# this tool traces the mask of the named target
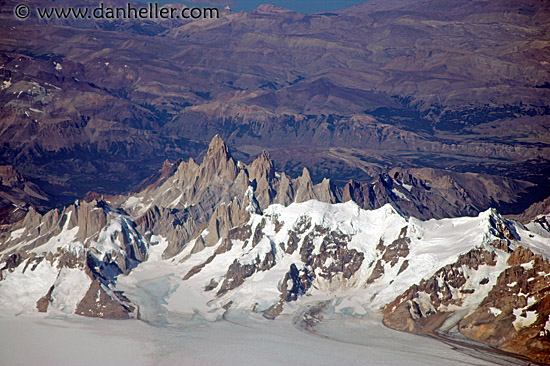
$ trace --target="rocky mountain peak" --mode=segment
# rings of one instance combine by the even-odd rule
[[[273,162],[265,150],[250,165],[236,164],[222,138],[215,136],[200,166],[192,160],[164,164],[148,185],[139,192],[124,196],[88,195],[88,199],[42,214],[30,208],[21,221],[8,227],[0,237],[0,299],[19,293],[18,275],[39,283],[29,295],[28,307],[42,312],[57,311],[95,317],[128,318],[147,313],[135,310],[145,306],[128,285],[134,269],[143,265],[175,266],[167,279],[177,291],[167,299],[199,297],[201,314],[220,314],[232,307],[258,312],[271,319],[292,308],[288,303],[301,301],[302,296],[314,296],[359,289],[365,293],[360,302],[375,309],[387,304],[384,316],[388,325],[401,330],[421,331],[437,320],[446,317],[451,306],[478,312],[460,323],[462,334],[475,339],[479,328],[491,339],[493,331],[482,326],[486,320],[511,330],[507,343],[490,341],[502,349],[526,354],[521,342],[546,337],[547,295],[549,267],[547,259],[537,254],[548,252],[548,231],[534,230],[504,218],[495,209],[489,209],[474,217],[424,221],[404,216],[422,212],[425,204],[443,207],[445,190],[430,180],[412,179],[410,174],[380,174],[371,182],[350,182],[342,189],[326,178],[314,185],[307,167],[297,179],[275,171]],[[545,360],[545,344],[526,355]],[[181,312],[196,311],[185,302],[178,305]],[[21,311],[21,304],[10,302],[8,311]],[[452,180],[461,184],[469,177],[455,175]],[[533,252],[521,252],[521,245],[533,248]],[[501,293],[506,293],[506,302],[500,302]],[[426,261],[426,248],[430,248],[430,259]],[[66,288],[75,284],[75,289],[69,292]]]
[[[550,215],[550,197],[548,197],[541,201],[537,202],[533,204],[526,210],[522,214],[518,215],[511,215],[510,217],[521,222],[525,224],[540,217],[547,215]]]
[[[204,177],[212,177],[216,175],[229,181],[233,181],[237,176],[238,172],[238,168],[233,158],[232,157],[228,147],[219,135],[216,135],[211,141],[206,154],[200,166]]]
[[[302,171],[301,179],[302,178],[304,180],[311,180],[310,172],[309,171],[307,167],[304,167]]]
[[[166,179],[174,174],[184,162],[182,159],[177,159],[174,163],[166,159],[163,164],[160,170],[151,176],[140,182],[135,189],[135,191],[139,191],[143,189],[150,189],[157,186],[160,186]]]
[[[211,159],[216,158],[220,161],[223,160],[228,160],[232,157],[228,147],[224,141],[219,135],[215,135],[212,139],[209,145],[208,150],[206,154],[205,159],[208,157]]]
[[[250,179],[260,181],[262,178],[270,181],[275,178],[275,171],[274,164],[269,154],[266,150],[263,150],[261,154],[251,163],[248,170]]]

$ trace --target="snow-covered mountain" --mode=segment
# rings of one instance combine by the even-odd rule
[[[43,215],[30,208],[24,219],[4,227],[0,235],[0,311],[3,315],[30,312],[64,313],[107,318],[137,318],[160,324],[168,322],[173,315],[195,313],[214,321],[230,311],[258,313],[269,319],[303,310],[307,303],[321,302],[338,313],[357,316],[382,311],[385,324],[396,329],[475,339],[538,361],[550,362],[550,232],[544,215],[526,225],[506,219],[491,209],[472,217],[420,220],[406,213],[394,201],[369,210],[352,199],[349,185],[340,191],[327,180],[314,185],[306,169],[296,180],[275,171],[269,156],[263,152],[250,166],[234,161],[222,139],[214,138],[202,162],[198,164],[192,160],[166,164],[158,175],[147,181],[139,192],[123,196],[102,197],[92,195],[61,210],[52,210]],[[394,186],[393,196],[413,203],[412,186],[385,175],[383,187]],[[372,198],[382,198],[374,188]]]

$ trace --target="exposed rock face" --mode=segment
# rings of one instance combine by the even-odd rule
[[[488,277],[480,277],[479,267],[484,266],[493,267],[497,266],[497,256],[502,263],[511,251],[510,246],[513,240],[519,239],[513,232],[513,224],[499,215],[494,210],[487,218],[488,230],[494,238],[484,247],[475,248],[466,253],[459,256],[456,262],[447,265],[440,269],[432,276],[411,287],[404,293],[386,306],[384,312],[384,322],[393,328],[413,332],[431,332],[439,327],[446,318],[451,315],[452,309],[460,309],[461,307],[474,308],[480,303],[494,284]]]
[[[293,216],[290,228],[287,216],[271,207],[260,214],[252,214],[248,224],[233,229],[218,245],[213,255],[191,271],[183,280],[202,285],[203,291],[216,293],[216,297],[210,301],[224,308],[243,306],[263,314],[266,318],[274,319],[302,297],[318,293],[337,293],[351,289],[366,288],[371,302],[376,300],[385,287],[391,288],[392,283],[408,283],[418,270],[430,262],[419,258],[426,255],[424,244],[417,243],[425,233],[414,219],[393,224],[394,235],[370,238],[369,251],[357,248],[357,239],[354,232],[348,233],[332,227],[326,213],[317,218],[313,213]],[[507,271],[506,266],[513,263],[513,256],[519,256],[522,249],[515,244],[522,240],[515,223],[503,218],[494,210],[487,211],[476,225],[485,227],[483,245],[470,245],[471,249],[457,256],[455,260],[432,272],[384,308],[384,323],[396,329],[426,333],[447,331],[451,327],[458,329],[468,320],[452,319],[453,324],[446,323],[456,311],[468,311],[473,314],[485,306],[484,302],[498,286],[501,274]],[[240,296],[248,296],[258,285],[256,278],[263,278],[262,272],[277,273],[280,278],[277,285],[278,297],[269,303],[243,303]],[[229,258],[233,258],[226,271],[221,272],[215,268],[221,263],[227,263]],[[522,354],[537,360],[536,352],[526,351]],[[497,338],[500,333],[495,329],[487,331]],[[520,352],[502,346],[503,351]],[[343,227],[356,225],[346,221]],[[539,322],[543,326],[544,314]],[[510,330],[516,328],[508,322]],[[519,306],[527,305],[515,302]]]
[[[25,182],[23,176],[15,169],[11,166],[0,166],[0,185],[4,187],[15,187]]]
[[[7,270],[8,271],[13,272],[14,269],[21,264],[22,260],[22,258],[21,254],[17,253],[10,255],[5,262],[4,265],[0,271],[0,279],[1,281],[2,277],[1,271]]]
[[[48,293],[38,300],[36,306],[37,310],[44,313],[47,312],[49,304],[52,302],[52,294],[54,287],[53,285],[48,291]]]
[[[468,269],[477,270],[481,265],[496,266],[496,256],[494,252],[490,252],[485,249],[475,249],[457,258],[457,262],[446,266],[437,271],[432,277],[413,286],[402,295],[386,306],[384,322],[392,328],[412,332],[429,332],[441,325],[441,321],[448,315],[445,310],[451,305],[459,307],[463,304],[465,294],[472,294],[476,291],[466,285],[469,279],[467,274]]]
[[[329,230],[317,224],[310,233],[305,236],[300,251],[300,255],[301,259],[308,271],[312,273],[312,278],[321,277],[318,281],[320,287],[326,280],[329,289],[332,281],[338,282],[337,288],[353,285],[345,283],[351,280],[362,264],[364,255],[356,250],[347,248],[347,244],[351,241],[351,237],[335,230]],[[320,241],[320,246],[316,249],[315,241]]]
[[[198,165],[192,160],[180,162],[173,176],[167,178],[161,173],[157,182],[151,183],[143,190],[127,199],[121,206],[134,215],[142,215],[136,222],[141,232],[149,231],[169,239],[170,244],[166,252],[167,257],[175,255],[183,249],[183,245],[207,228],[208,234],[203,238],[206,246],[215,245],[221,237],[225,237],[230,229],[247,221],[251,212],[259,213],[271,204],[276,203],[287,205],[293,202],[301,202],[311,199],[315,199],[328,202],[337,202],[337,191],[328,179],[317,185],[312,183],[308,170],[304,168],[303,175],[295,179],[289,179],[284,173],[276,175],[273,163],[265,151],[248,166],[242,163],[237,164],[232,157],[226,144],[217,135],[212,141],[202,162]],[[166,166],[162,170],[170,170]]]
[[[538,229],[539,228],[546,232],[550,235],[550,215],[540,215],[532,221],[532,226]]]
[[[52,210],[43,215],[31,208],[24,219],[14,225],[17,235],[10,234],[0,245],[2,267],[0,281],[12,272],[17,271],[28,277],[49,275],[39,280],[47,287],[36,301],[36,309],[41,312],[46,312],[52,307],[67,313],[76,313],[88,316],[127,318],[131,308],[127,300],[109,291],[109,285],[115,281],[117,275],[127,273],[139,263],[147,258],[148,243],[137,231],[135,225],[129,217],[110,207],[103,201],[78,201],[62,210]]]
[[[293,301],[297,300],[300,295],[305,295],[307,291],[311,286],[313,278],[313,274],[310,274],[309,270],[306,266],[299,271],[295,264],[291,264],[289,272],[285,276],[282,283],[281,288],[281,295],[283,300],[287,302]],[[291,286],[288,286],[290,282]]]
[[[448,172],[436,169],[424,168],[420,169],[393,169],[387,174],[380,174],[369,184],[352,181],[347,183],[342,192],[342,201],[353,200],[366,209],[372,209],[391,202],[398,210],[406,215],[424,219],[475,215],[479,212],[485,210],[486,200],[490,197],[493,203],[503,203],[515,201],[520,194],[532,188],[532,184],[524,181],[508,179],[504,180],[481,174]]]
[[[291,246],[292,250],[285,253],[292,254],[297,248],[299,240],[301,244],[299,253],[302,264],[300,269],[294,262],[290,266],[289,271],[285,273],[279,286],[280,294],[280,300],[263,313],[266,318],[273,319],[279,315],[284,307],[284,303],[298,300],[299,297],[305,295],[312,286],[323,291],[339,290],[354,287],[359,280],[357,274],[363,263],[364,255],[356,250],[347,248],[347,244],[351,241],[351,237],[340,232],[317,225],[310,229],[309,221],[299,221],[295,231],[289,232],[289,238],[292,242]],[[298,240],[299,235],[304,239]]]
[[[536,255],[529,249],[520,247],[509,256],[507,263],[511,266],[502,272],[495,285],[481,304],[473,313],[459,322],[459,331],[468,337],[493,345],[510,352],[524,355],[538,362],[548,363],[550,359],[550,333],[546,325],[550,320],[550,262],[540,255]]]
[[[266,213],[253,214],[247,224],[231,229],[226,238],[219,243],[214,252],[201,263],[191,268],[184,277],[184,281],[203,283],[203,279],[208,279],[203,287],[205,292],[214,291],[223,307],[238,301],[238,290],[251,285],[248,279],[262,272],[279,273],[280,279],[277,289],[279,295],[277,300],[268,306],[254,307],[255,311],[262,312],[268,319],[276,318],[284,309],[286,303],[295,301],[313,290],[326,292],[346,290],[359,287],[365,281],[361,274],[373,264],[365,264],[365,252],[349,246],[353,239],[353,234],[346,234],[337,228],[331,228],[319,218],[313,219],[307,211],[290,221],[279,214],[270,210]],[[406,242],[406,232],[402,231],[399,237],[396,237],[392,248],[402,250],[400,243]],[[236,256],[226,270],[222,273],[215,269],[221,264]],[[359,209],[356,205],[349,203],[344,205],[352,210]],[[398,216],[395,212],[388,208],[385,214]],[[220,273],[211,278],[205,273],[212,273]]]
[[[268,270],[274,266],[275,262],[274,254],[271,252],[266,254],[262,260],[258,256],[252,264],[242,264],[235,260],[228,269],[225,279],[217,293],[218,296],[222,296],[229,291],[243,284],[244,280],[253,275],[257,271],[264,271]]]
[[[218,241],[222,234],[227,234],[226,230],[241,223],[247,216],[241,206],[245,203],[243,198],[248,186],[248,178],[245,170],[239,169],[230,154],[226,145],[220,138],[216,137],[212,141],[202,163],[198,165],[192,160],[180,163],[174,175],[168,178],[164,178],[150,185],[135,196],[130,197],[122,206],[137,216],[144,214],[137,222],[138,226],[142,232],[150,231],[167,238],[171,242],[167,252],[167,256],[172,256],[178,253],[186,243],[196,235],[199,229],[203,231],[205,224],[211,230],[209,235],[205,238],[205,245],[212,245]],[[139,199],[139,206],[133,203]]]
[[[258,213],[273,203],[287,205],[293,202],[303,202],[311,199],[333,203],[353,200],[366,209],[378,208],[387,203],[391,203],[402,213],[420,218],[445,216],[449,213],[448,192],[464,192],[464,188],[457,183],[446,184],[441,182],[445,176],[438,176],[434,170],[429,170],[430,174],[422,174],[433,178],[417,178],[408,173],[395,174],[402,178],[396,179],[386,175],[381,175],[369,185],[352,181],[342,188],[336,187],[327,178],[315,186],[312,182],[309,171],[305,168],[300,176],[294,180],[283,173],[276,173],[270,155],[265,151],[249,165],[235,162],[226,144],[217,135],[212,141],[201,163],[197,163],[192,159],[171,164],[167,162],[155,177],[142,184],[146,188],[128,197],[121,206],[133,215],[139,217],[135,222],[142,233],[150,232],[165,237],[170,242],[164,257],[169,258],[180,252],[185,244],[194,239],[207,227],[207,234],[199,240],[200,245],[211,246],[227,235],[228,230],[247,221],[251,212]],[[472,202],[468,208],[459,209],[452,214],[463,212],[472,214],[482,206]],[[456,173],[454,178],[458,183],[473,179]],[[454,197],[456,202],[463,198],[468,203],[468,196]]]
[[[410,238],[406,236],[407,232],[407,228],[406,226],[402,228],[398,238],[391,243],[390,245],[386,246],[381,238],[376,248],[379,258],[376,263],[375,267],[367,281],[369,284],[373,282],[384,274],[384,265],[389,263],[390,267],[394,267],[399,262],[401,258],[406,258],[409,254],[409,250]],[[403,260],[397,276],[404,271],[408,266],[408,260]]]
[[[281,293],[279,301],[263,312],[264,317],[268,319],[275,319],[283,311],[284,303],[298,300],[299,297],[305,295],[311,286],[315,276],[310,270],[309,267],[303,267],[300,271],[294,263],[290,265],[290,270],[285,275],[281,283],[280,290]]]
[[[107,293],[99,280],[94,280],[86,294],[79,303],[75,311],[76,314],[90,317],[94,317],[114,319],[129,319],[129,313],[134,310],[132,306],[122,303],[120,296],[117,300],[113,299],[116,295],[111,296]]]

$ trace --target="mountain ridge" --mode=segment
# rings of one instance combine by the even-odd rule
[[[221,137],[214,137],[200,165],[192,159],[178,162],[176,169],[168,164],[140,191],[131,195],[99,197],[92,195],[69,206],[40,214],[31,207],[24,219],[13,224],[0,235],[0,311],[6,315],[34,311],[120,319],[135,318],[164,325],[171,314],[197,313],[209,320],[219,319],[229,309],[260,314],[269,319],[298,311],[306,298],[328,301],[325,305],[359,316],[383,309],[386,324],[400,330],[416,330],[400,324],[412,324],[420,329],[434,317],[451,316],[465,310],[473,312],[464,328],[460,324],[460,334],[487,342],[538,361],[547,360],[544,303],[550,294],[538,290],[548,281],[550,232],[542,222],[534,221],[526,225],[505,219],[494,208],[471,217],[421,220],[405,215],[390,202],[366,211],[352,200],[339,202],[340,191],[327,180],[313,185],[308,171],[293,179],[275,171],[269,155],[264,151],[250,166],[235,160]],[[482,328],[486,337],[478,336],[475,330],[486,316],[495,292],[502,288],[510,289],[508,306],[498,305],[503,315],[496,328]],[[504,343],[489,341],[501,327],[509,329]],[[534,280],[516,285],[520,269],[528,271]],[[147,288],[148,283],[171,289],[161,294]],[[525,347],[532,339],[543,346]],[[385,176],[393,185],[404,185],[395,179]],[[443,275],[445,279],[440,287],[437,277]]]

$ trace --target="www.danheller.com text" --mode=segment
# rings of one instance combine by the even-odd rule
[[[40,19],[145,19],[182,19],[219,18],[219,9],[215,7],[195,7],[191,8],[184,6],[180,8],[169,6],[161,6],[157,3],[150,3],[140,7],[127,3],[126,6],[106,6],[103,2],[94,7],[65,7],[61,4],[54,7],[35,7],[35,15]],[[32,9],[26,4],[17,4],[14,10],[14,15],[19,19],[25,19],[32,14]]]

